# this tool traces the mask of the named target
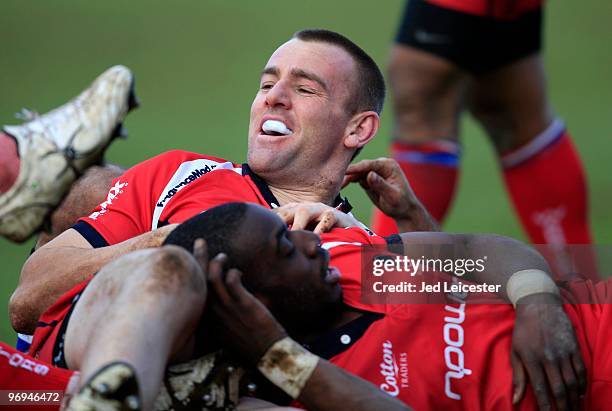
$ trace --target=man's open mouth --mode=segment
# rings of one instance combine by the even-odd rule
[[[284,122],[277,120],[266,120],[262,126],[262,133],[266,135],[275,136],[287,136],[293,134],[293,131],[289,128],[288,128]]]

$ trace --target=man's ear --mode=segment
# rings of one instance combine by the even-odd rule
[[[366,111],[355,114],[351,120],[350,120],[346,130],[344,141],[344,147],[351,149],[358,149],[366,145],[376,134],[380,125],[380,119],[378,114],[373,111]]]

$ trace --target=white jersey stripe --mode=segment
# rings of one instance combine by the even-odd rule
[[[157,229],[162,212],[166,206],[177,193],[192,182],[198,179],[208,173],[217,170],[231,170],[242,175],[242,169],[234,166],[231,162],[219,162],[207,159],[199,159],[185,162],[180,165],[162,192],[158,200],[154,205],[153,216],[151,224],[151,230]]]
[[[334,242],[326,242],[320,245],[323,249],[328,250],[332,248],[344,245],[350,245],[361,246],[365,245],[363,243],[353,242],[345,242],[338,241]]]

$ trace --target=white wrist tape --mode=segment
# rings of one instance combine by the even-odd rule
[[[273,344],[259,361],[258,366],[259,371],[270,381],[294,399],[298,398],[301,392],[317,365],[319,357],[311,353],[289,337],[286,337]]]
[[[508,298],[515,307],[518,301],[522,298],[531,295],[541,293],[547,293],[559,295],[559,290],[554,281],[544,271],[536,269],[529,269],[516,272],[511,276],[506,285],[506,290]]]

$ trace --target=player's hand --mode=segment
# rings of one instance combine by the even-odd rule
[[[230,349],[251,364],[256,364],[270,346],[288,334],[264,305],[248,291],[244,287],[241,281],[242,272],[234,268],[227,269],[227,258],[226,254],[220,254],[209,261],[205,240],[199,238],[194,245],[194,256],[206,274],[208,282],[207,308],[214,317],[215,331],[224,346]]]
[[[141,248],[149,248],[160,247],[163,243],[168,235],[179,225],[177,224],[169,224],[162,227],[152,231],[146,233],[141,236],[143,243]]]
[[[343,187],[354,182],[358,182],[368,195],[374,205],[387,215],[396,220],[400,231],[437,231],[437,224],[424,208],[415,195],[409,183],[397,162],[392,159],[382,157],[374,160],[363,160],[348,166],[343,182]]]
[[[362,226],[357,219],[341,211],[322,203],[308,202],[302,203],[290,203],[272,210],[281,217],[286,224],[290,226],[292,230],[302,230],[310,228],[314,226],[313,232],[319,234],[330,231],[333,227],[349,227]]]
[[[550,410],[554,403],[558,411],[579,409],[580,399],[586,388],[586,373],[572,324],[563,310],[559,297],[551,294],[536,294],[520,299],[516,308],[516,318],[512,342],[513,394],[513,404],[517,404],[523,397],[528,376],[540,410]]]

